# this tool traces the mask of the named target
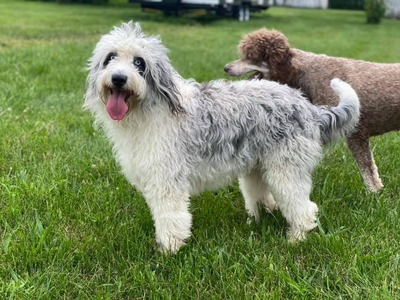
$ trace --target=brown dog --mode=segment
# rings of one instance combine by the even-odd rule
[[[371,191],[378,191],[383,187],[369,144],[369,137],[400,129],[400,64],[391,64],[375,63],[345,58],[330,57],[326,55],[320,55],[291,48],[287,39],[282,33],[274,30],[261,29],[244,37],[238,47],[241,59],[227,64],[224,69],[230,76],[238,76],[255,71],[253,78],[260,78],[270,79],[295,88],[300,88],[315,105],[337,105],[337,98],[330,88],[329,81],[336,77],[348,82],[358,94],[361,105],[361,118],[356,131],[347,138],[348,145],[358,164],[365,184]]]

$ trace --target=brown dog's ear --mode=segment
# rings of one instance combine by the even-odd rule
[[[269,39],[269,59],[271,64],[280,64],[285,63],[288,59],[288,55],[290,51],[290,45],[286,36],[281,33],[281,32],[273,30],[274,31],[270,31],[268,41]]]

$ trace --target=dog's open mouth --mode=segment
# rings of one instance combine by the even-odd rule
[[[258,71],[257,71],[251,75],[250,76],[248,79],[249,80],[260,80],[264,78],[264,74],[262,72]]]
[[[125,116],[129,109],[127,101],[129,98],[131,94],[129,92],[122,90],[114,89],[110,89],[110,96],[106,104],[106,108],[108,113],[113,120],[117,120],[118,121],[122,120]]]

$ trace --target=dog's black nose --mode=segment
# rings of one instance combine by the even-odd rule
[[[111,80],[115,87],[118,88],[122,88],[125,84],[127,81],[127,76],[125,75],[119,74],[115,74],[113,75]]]

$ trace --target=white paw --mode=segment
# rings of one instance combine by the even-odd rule
[[[255,210],[251,211],[247,210],[248,214],[248,217],[246,223],[249,225],[256,223],[259,223],[260,219],[260,217],[259,213],[258,208]]]
[[[273,211],[278,209],[278,207],[271,193],[267,193],[269,194],[264,197],[262,202],[266,210],[271,213]]]
[[[166,240],[162,241],[158,239],[156,240],[158,248],[159,251],[166,254],[173,254],[177,253],[180,248],[185,245],[185,241],[184,240],[171,237]]]
[[[287,232],[287,238],[288,242],[293,244],[297,243],[306,239],[306,234],[304,231],[297,229],[290,228]]]
[[[175,212],[170,214],[166,216],[159,216],[155,217],[156,237],[156,241],[158,245],[158,249],[162,252],[167,253],[175,253],[184,245],[186,240],[191,236],[191,216],[189,212],[186,211],[182,212]]]

